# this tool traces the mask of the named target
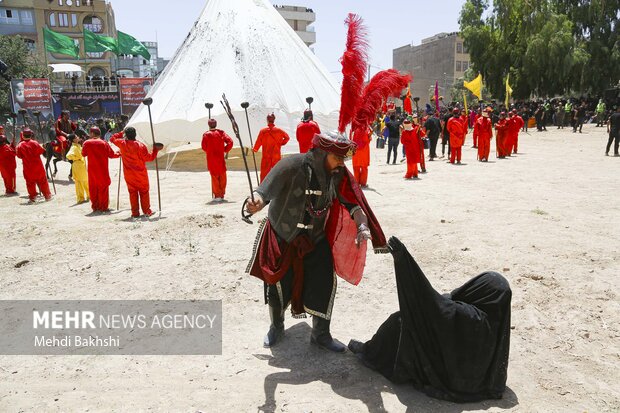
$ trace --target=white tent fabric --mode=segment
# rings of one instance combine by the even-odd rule
[[[224,130],[238,143],[232,132],[231,124],[220,103],[222,93],[226,94],[240,129],[244,145],[249,145],[249,137],[245,113],[240,104],[246,101],[250,103],[249,114],[252,136],[255,142],[259,129],[266,126],[266,115],[272,112],[276,114],[276,125],[288,132],[291,139],[284,152],[299,150],[294,133],[306,107],[306,97],[314,97],[312,108],[316,120],[324,130],[337,129],[340,94],[335,82],[323,65],[267,0],[207,0],[203,12],[186,39],[148,94],[154,99],[151,108],[156,139],[166,145],[166,150],[201,141],[203,132],[207,130],[208,113],[204,103],[213,102],[212,117],[218,121],[218,127]],[[141,105],[129,122],[147,142],[151,140],[147,106]]]

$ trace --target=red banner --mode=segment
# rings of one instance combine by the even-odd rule
[[[135,111],[145,98],[147,95],[153,83],[153,78],[120,78],[119,80],[121,104],[122,113],[131,117]]]
[[[26,79],[15,79],[11,80],[11,90],[12,106],[15,113],[18,113],[20,109],[27,109],[29,117],[33,117],[32,112],[36,111],[40,111],[42,120],[46,120],[53,116],[51,90],[48,78],[28,78]]]

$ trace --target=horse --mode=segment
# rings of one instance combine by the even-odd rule
[[[46,162],[45,166],[46,174],[47,179],[49,179],[49,172],[51,172],[50,164],[53,158],[54,171],[51,176],[56,177],[58,170],[57,163],[61,161],[65,161],[71,164],[73,162],[66,159],[66,154],[71,146],[71,142],[67,141],[68,145],[64,153],[58,152],[55,150],[54,146],[56,146],[60,143],[56,140],[57,136],[54,129],[50,129],[48,133],[48,142],[44,144]],[[72,181],[72,170],[70,167],[70,172],[68,177],[69,181]]]

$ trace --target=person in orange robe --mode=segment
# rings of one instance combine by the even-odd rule
[[[406,154],[407,167],[407,171],[404,177],[406,179],[411,179],[418,178],[418,169],[417,165],[423,160],[423,153],[420,147],[422,143],[421,138],[425,136],[425,132],[418,123],[412,125],[412,121],[407,119],[403,123],[404,129],[401,134],[401,142],[404,146]]]
[[[496,139],[497,157],[501,159],[506,158],[506,144],[507,136],[509,132],[510,125],[506,118],[506,112],[501,112],[499,116],[499,121],[495,124],[496,134]]]
[[[22,160],[23,166],[23,174],[26,184],[30,203],[34,203],[37,195],[37,186],[47,202],[52,198],[41,157],[46,151],[37,141],[33,140],[34,134],[29,128],[25,128],[22,133],[22,137],[23,141],[18,144],[16,150],[16,156]]]
[[[507,149],[507,153],[510,154],[512,153],[517,154],[518,150],[518,140],[520,131],[523,127],[525,123],[522,117],[518,115],[517,109],[512,109],[512,128],[511,133],[510,144]]]
[[[473,144],[472,148],[478,148],[478,144],[479,140],[478,141],[479,136],[476,130],[476,129],[475,125],[482,115],[483,111],[479,108],[477,112],[472,111],[472,115],[470,117],[473,121],[472,126],[473,124]]]
[[[366,134],[361,134],[360,138],[356,137],[355,143],[357,144],[357,149],[352,158],[353,172],[355,179],[363,189],[368,187],[367,181],[368,179],[368,168],[370,164],[370,145],[372,134],[372,129],[369,128]]]
[[[453,117],[448,120],[447,127],[450,137],[451,156],[450,154],[450,163],[454,164],[455,162],[459,164],[461,163],[462,151],[462,147],[464,143],[464,139],[466,131],[463,129],[467,126],[463,121],[459,115],[460,111],[457,107],[453,111]]]
[[[134,127],[128,127],[123,131],[119,132],[111,136],[110,142],[119,148],[120,153],[122,160],[124,176],[129,193],[131,208],[131,214],[132,218],[138,218],[140,215],[140,206],[145,217],[154,215],[150,207],[150,187],[146,163],[151,162],[157,157],[159,150],[163,149],[163,144],[157,143],[154,146],[152,152],[149,153],[147,146],[143,143],[136,140],[137,133]]]
[[[209,130],[203,134],[201,147],[206,154],[207,167],[211,176],[212,194],[214,201],[219,202],[224,200],[227,182],[227,172],[225,158],[225,154],[229,152],[233,146],[233,141],[223,130],[217,129],[217,121],[213,119],[208,120]]]
[[[70,112],[65,110],[61,112],[61,115],[55,123],[56,137],[58,144],[54,145],[54,151],[60,153],[64,160],[69,144],[67,140],[68,135],[73,133],[76,131],[77,127],[76,123],[72,122],[70,119]]]
[[[478,138],[478,160],[482,162],[488,162],[488,158],[490,153],[490,142],[492,138],[493,134],[493,130],[492,123],[490,119],[490,112],[492,112],[492,108],[487,108],[482,112],[482,116],[477,119],[474,128],[474,133]]]
[[[101,130],[97,127],[90,128],[90,139],[84,142],[82,149],[82,155],[88,159],[88,181],[92,210],[95,212],[109,212],[109,188],[111,181],[109,174],[109,159],[120,157],[120,153],[114,152],[108,143],[101,139]]]
[[[10,196],[17,195],[16,188],[16,153],[14,145],[10,144],[4,134],[0,134],[0,173],[3,179],[5,190],[5,195]]]
[[[296,132],[296,136],[300,149],[300,153],[307,153],[311,149],[312,145],[312,140],[315,134],[319,134],[321,133],[320,129],[318,125],[313,119],[313,112],[307,109],[304,113],[304,119],[298,124]]]
[[[271,170],[281,159],[281,147],[287,144],[290,138],[285,131],[275,126],[275,116],[272,112],[267,118],[268,126],[260,131],[252,151],[257,152],[263,147],[261,165],[261,183]]]

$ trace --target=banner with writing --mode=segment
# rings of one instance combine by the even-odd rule
[[[122,113],[131,117],[142,102],[146,97],[153,83],[153,78],[120,78],[119,81]]]

